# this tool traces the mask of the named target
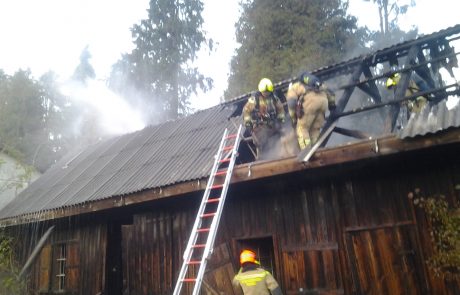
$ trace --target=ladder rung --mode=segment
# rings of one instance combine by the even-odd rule
[[[229,170],[225,169],[223,170],[217,171],[215,174],[216,176],[223,175],[227,174],[227,171]]]
[[[204,218],[208,217],[212,217],[216,215],[216,213],[204,213],[206,214],[202,214],[201,217]]]
[[[212,198],[210,199],[209,199],[205,202],[209,203],[213,203],[221,201],[220,200],[220,198]]]
[[[197,232],[209,232],[210,230],[210,228],[200,228],[202,229],[197,229]]]
[[[194,245],[190,246],[193,248],[205,248],[206,244],[196,244]]]
[[[186,278],[181,281],[185,282],[196,282],[196,279],[194,278]]]
[[[216,230],[218,229],[213,227],[219,220],[222,214],[221,207],[224,203],[229,183],[228,179],[231,175],[235,163],[235,159],[238,155],[237,151],[242,135],[242,126],[240,125],[236,134],[230,134],[228,129],[225,130],[217,153],[213,159],[214,163],[208,184],[202,200],[202,204],[196,216],[195,223],[184,254],[184,258],[177,282],[173,294],[178,295],[184,283],[195,283],[193,294],[199,292],[203,278],[207,260],[206,255],[211,254],[206,252],[213,248]],[[196,272],[196,276],[190,272],[190,268]],[[203,255],[201,259],[198,254]],[[213,204],[207,205],[214,202],[217,206]],[[219,189],[215,191],[210,191],[214,189]],[[225,176],[225,182],[222,181]]]

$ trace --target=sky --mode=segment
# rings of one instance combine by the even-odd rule
[[[25,69],[29,68],[35,78],[50,70],[56,72],[63,81],[71,75],[78,64],[81,51],[88,45],[92,56],[91,63],[95,70],[97,80],[103,83],[108,76],[112,65],[120,58],[123,53],[130,52],[133,47],[130,29],[134,24],[147,17],[148,0],[1,0],[0,5],[0,68],[11,75],[20,68]],[[200,52],[196,62],[203,74],[213,78],[215,88],[208,93],[200,94],[192,99],[192,108],[201,109],[218,104],[227,84],[230,60],[237,46],[234,35],[234,24],[239,16],[238,0],[204,0],[204,28],[208,36],[216,42],[216,50],[212,52]],[[404,29],[416,25],[421,33],[428,34],[460,23],[458,16],[460,0],[416,0],[416,6],[410,9],[406,16],[400,18],[400,24]],[[360,25],[366,25],[372,29],[378,29],[378,13],[375,4],[361,0],[350,0],[350,13],[357,16]],[[136,123],[136,129],[143,124]]]

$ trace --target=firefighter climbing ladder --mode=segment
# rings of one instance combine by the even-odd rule
[[[195,221],[186,249],[183,256],[183,262],[174,291],[173,295],[179,295],[184,284],[194,284],[193,291],[194,295],[198,294],[200,289],[207,263],[212,253],[214,243],[228,188],[232,174],[238,148],[242,134],[242,126],[240,125],[236,134],[229,134],[228,128],[225,130],[217,153],[215,156],[215,160]],[[225,177],[223,183],[219,183],[224,175]],[[194,266],[199,267],[197,272]]]

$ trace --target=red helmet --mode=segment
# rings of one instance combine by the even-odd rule
[[[256,263],[256,253],[250,250],[245,249],[245,250],[242,251],[240,255],[240,264],[246,263],[247,262]]]

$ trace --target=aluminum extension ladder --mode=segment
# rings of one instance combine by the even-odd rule
[[[242,126],[240,125],[236,134],[229,134],[228,129],[225,129],[209,178],[187,246],[183,256],[183,262],[174,291],[173,295],[179,295],[184,283],[194,284],[193,295],[197,295],[199,293],[207,262],[211,256],[216,235],[226,196],[227,191],[231,178],[239,144],[242,136]],[[225,175],[223,183],[221,178]],[[198,266],[198,271],[195,270]]]

